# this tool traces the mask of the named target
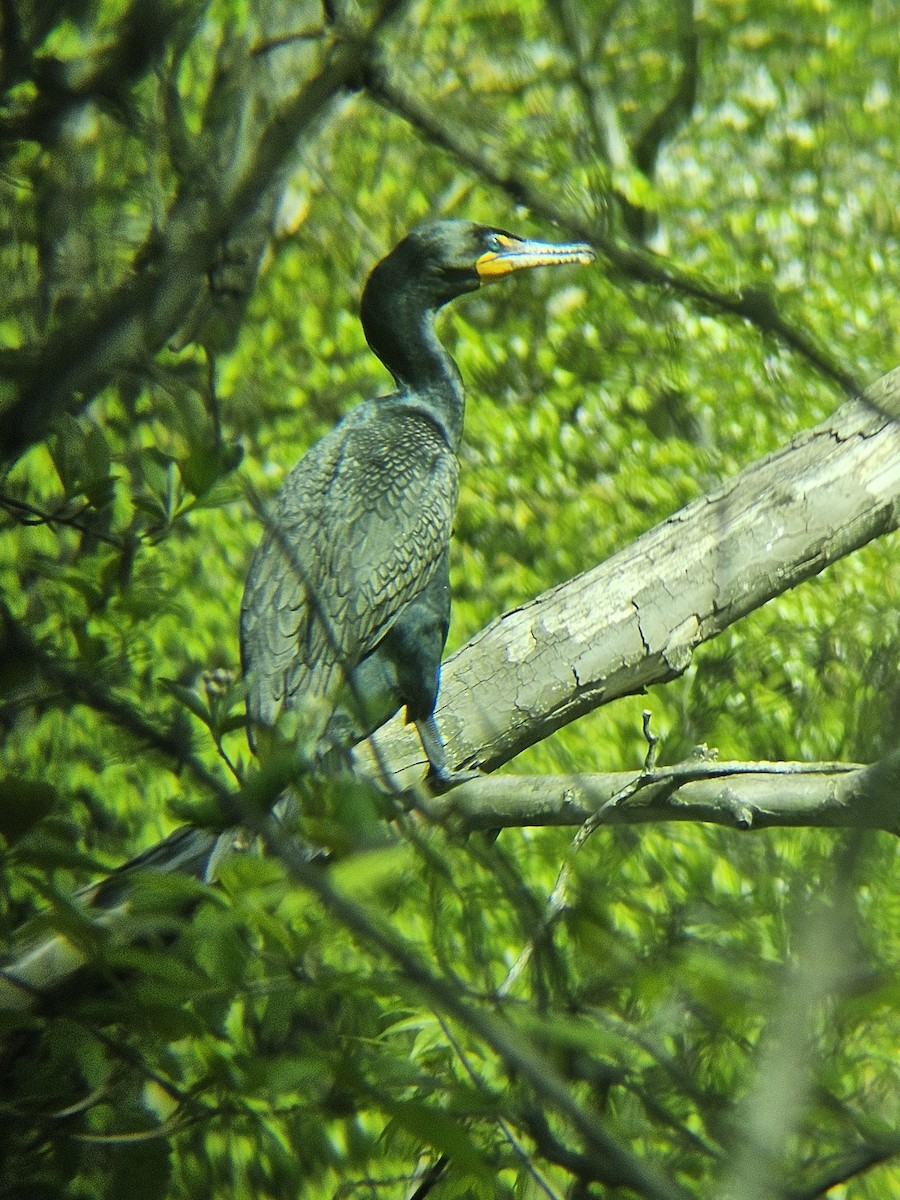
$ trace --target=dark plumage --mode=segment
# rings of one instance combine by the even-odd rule
[[[250,736],[274,724],[282,712],[295,709],[321,760],[334,751],[343,752],[405,704],[408,720],[416,722],[436,782],[452,782],[433,715],[449,618],[448,550],[457,497],[457,451],[462,433],[464,401],[460,372],[434,333],[434,312],[450,300],[519,268],[591,260],[594,253],[584,244],[557,246],[525,241],[499,230],[459,221],[437,221],[416,228],[372,271],[362,295],[361,318],[368,344],[394,376],[397,391],[361,404],[308,452],[290,474],[267,514],[267,529],[252,562],[241,607],[241,643]]]

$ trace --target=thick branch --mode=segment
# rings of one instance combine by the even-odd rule
[[[832,417],[769,456],[749,466],[719,490],[692,503],[605,562],[498,619],[444,665],[439,714],[453,765],[493,768],[593,708],[678,676],[687,668],[695,649],[752,611],[880,535],[896,529],[900,521],[900,373],[898,368],[869,389],[866,401],[848,401]],[[376,735],[381,756],[395,769],[422,770],[419,740],[396,719]]]
[[[900,834],[900,750],[875,766],[853,768],[843,764],[701,762],[646,772],[556,776],[497,775],[474,780],[427,804],[427,814],[433,819],[458,825],[463,831],[545,825],[578,826],[602,813],[602,824],[632,824],[665,821],[701,821],[746,830],[780,826],[878,829]]]
[[[650,772],[557,776],[496,775],[465,783],[444,797],[420,803],[429,819],[467,831],[543,825],[580,826],[591,819],[599,824],[638,824],[662,821],[702,821],[744,830],[782,826],[880,829],[900,834],[900,750],[878,764],[863,768],[837,764],[696,762]],[[204,878],[218,839],[214,832],[185,827],[80,896],[97,928],[115,941],[130,937],[128,898],[133,871],[152,868]],[[49,935],[26,946],[0,974],[0,1011],[28,1009],[84,966],[89,954],[62,935]]]
[[[890,414],[900,415],[900,368],[869,389],[868,400],[846,403],[832,418],[746,470],[718,492],[693,503],[608,561],[494,622],[445,665],[439,713],[453,765],[497,765],[593,707],[678,675],[688,664],[694,649],[747,613],[870,540],[900,525],[900,427]],[[467,829],[541,823],[581,824],[609,803],[604,821],[705,820],[745,828],[772,825],[849,826],[898,831],[898,755],[875,766],[843,774],[795,765],[765,768],[703,763],[654,774],[644,783],[640,776],[588,776],[559,779],[484,779],[463,786],[431,809],[435,816],[459,819]],[[412,787],[425,771],[420,742],[397,717],[379,732],[377,761],[365,746],[360,753],[377,776],[387,764],[399,783]],[[0,1007],[30,1006],[36,995],[65,978],[82,960],[58,964],[43,946],[29,953],[25,980],[20,959],[0,989]],[[151,851],[137,864],[203,875],[217,839],[210,831],[185,829]],[[105,894],[116,904],[127,887],[115,886]]]

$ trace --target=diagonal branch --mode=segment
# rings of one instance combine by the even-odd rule
[[[696,647],[759,606],[900,523],[900,367],[870,388],[866,400],[845,403],[830,419],[744,471],[715,494],[699,499],[603,564],[497,620],[444,665],[439,712],[452,766],[496,766],[586,711],[682,673]],[[841,774],[821,767],[690,764],[688,780],[674,768],[649,778],[600,776],[515,781],[515,795],[504,780],[485,779],[468,784],[430,810],[473,829],[527,823],[584,823],[606,805],[604,821],[683,819],[715,821],[739,827],[810,824],[897,830],[897,755],[872,767]],[[358,756],[377,779],[390,767],[400,785],[416,790],[425,770],[420,741],[397,716],[376,735],[377,751],[361,746]],[[216,833],[186,826],[131,865],[204,875],[216,842]],[[26,956],[39,967],[22,982],[19,962],[0,981],[0,1008],[27,1006],[78,968],[83,958],[56,967],[46,946]],[[117,904],[128,891],[127,864],[100,897]],[[268,788],[273,801],[287,780]],[[628,803],[608,803],[625,790]]]
[[[492,769],[578,717],[610,701],[679,676],[687,667],[696,648],[763,604],[900,524],[900,367],[871,387],[863,400],[846,402],[828,420],[795,438],[790,444],[749,466],[714,493],[698,499],[605,562],[497,619],[444,664],[438,714],[454,769],[477,765]],[[376,735],[381,756],[397,771],[422,772],[421,749],[397,717]]]
[[[788,1188],[783,1193],[785,1200],[824,1200],[832,1189],[900,1155],[900,1134],[872,1134],[861,1145],[847,1150],[825,1169],[817,1179],[806,1184]]]
[[[763,288],[747,287],[735,292],[723,291],[711,283],[646,250],[627,247],[598,231],[592,221],[574,210],[564,210],[524,176],[512,173],[470,142],[466,135],[459,132],[461,124],[452,124],[392,80],[383,62],[373,60],[366,66],[365,79],[368,93],[378,103],[411,124],[426,140],[450,154],[480,178],[507,194],[514,202],[594,246],[616,271],[628,279],[681,295],[714,312],[744,319],[764,333],[772,336],[810,363],[821,375],[853,397],[862,391],[861,383],[824,349],[811,332],[787,320],[778,310],[776,297]]]
[[[136,272],[114,289],[104,302],[50,335],[42,344],[0,353],[0,376],[10,382],[13,397],[4,407],[0,424],[0,463],[10,464],[44,435],[61,412],[80,413],[102,388],[164,347],[192,312],[216,263],[218,246],[249,217],[275,184],[298,144],[333,100],[343,92],[355,88],[384,23],[400,11],[409,0],[384,0],[367,31],[335,40],[323,68],[274,113],[239,179],[231,185],[192,170],[185,171],[163,229],[153,232],[149,243],[135,256]]]

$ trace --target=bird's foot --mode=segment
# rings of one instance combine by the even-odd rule
[[[438,769],[432,762],[428,773],[425,778],[425,783],[434,794],[441,794],[461,784],[485,777],[484,773],[479,770],[471,770],[455,771],[448,769],[445,765]]]
[[[426,718],[415,721],[420,740],[429,762],[429,770],[425,782],[435,794],[440,794],[458,785],[481,777],[482,772],[475,770],[454,771],[448,767],[445,747],[433,714]]]

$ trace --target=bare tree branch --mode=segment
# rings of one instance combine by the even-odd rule
[[[744,763],[700,761],[647,772],[546,776],[496,775],[468,782],[446,795],[421,805],[431,819],[458,826],[464,831],[545,825],[578,826],[599,816],[601,824],[638,824],[671,820],[714,823],[746,831],[777,826],[881,829],[900,835],[900,750],[881,762],[868,767],[821,763]]]
[[[747,468],[714,493],[698,499],[605,562],[497,619],[450,659],[443,668],[438,715],[454,767],[496,767],[555,730],[603,704],[676,677],[688,667],[695,649],[752,611],[870,541],[899,527],[900,517],[900,372],[899,368],[875,383],[862,401],[848,401],[827,420]],[[396,718],[376,735],[380,756],[407,780],[424,770],[419,742]]]
[[[696,647],[764,603],[900,523],[900,423],[900,367],[872,386],[865,400],[847,402],[830,419],[745,470],[717,492],[693,503],[603,564],[497,620],[444,665],[439,713],[453,767],[478,764],[492,769],[588,710],[681,674]],[[592,821],[704,820],[741,828],[807,824],[898,830],[897,778],[900,765],[895,756],[866,769],[798,765],[699,764],[629,775],[475,781],[426,806],[434,816],[474,829],[526,824],[581,824]],[[216,833],[186,827],[132,863],[95,894],[105,907],[102,924],[113,924],[108,904],[118,905],[128,890],[128,870],[138,866],[203,875],[216,844]],[[388,767],[421,804],[419,784],[425,771],[421,743],[397,716],[357,752],[362,765],[380,780]],[[40,992],[57,985],[83,963],[63,944],[61,969],[47,948],[29,950],[27,980],[16,962],[0,985],[0,1007],[29,1006]],[[109,714],[152,744],[185,760],[183,747],[168,744],[115,703]],[[232,813],[240,800],[222,796],[222,784],[210,777],[209,788]],[[264,786],[270,804],[290,781],[279,777]]]
[[[392,79],[384,62],[368,62],[364,81],[372,98],[413,126],[426,140],[448,152],[481,179],[499,189],[538,216],[591,243],[618,273],[629,279],[681,295],[720,315],[740,317],[803,357],[824,377],[852,396],[860,395],[863,386],[817,340],[812,333],[781,316],[775,295],[757,286],[730,293],[650,252],[626,246],[605,235],[582,213],[561,208],[544,190],[521,175],[514,174],[471,143],[466,135],[459,133],[462,123],[451,124]]]
[[[355,87],[384,23],[399,12],[409,0],[384,0],[367,31],[334,39],[323,68],[273,113],[237,181],[206,171],[185,171],[163,229],[155,231],[135,259],[135,272],[114,289],[103,304],[51,334],[42,344],[0,353],[0,375],[12,383],[15,397],[4,408],[0,425],[0,463],[9,464],[44,435],[61,412],[80,413],[101,389],[163,347],[192,313],[217,263],[218,248],[249,218],[278,179],[300,141],[331,102],[342,92]],[[248,104],[248,98],[228,84],[234,94],[232,103]]]

